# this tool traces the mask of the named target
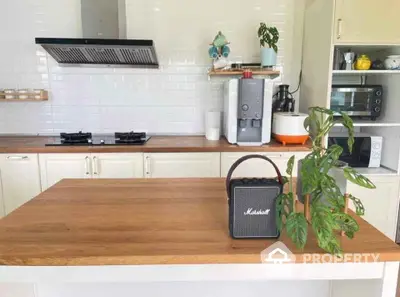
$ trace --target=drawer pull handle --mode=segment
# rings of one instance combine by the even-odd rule
[[[8,156],[7,159],[10,160],[26,160],[30,158],[27,156]]]
[[[150,177],[151,173],[150,171],[150,167],[151,163],[150,165],[151,160],[149,156],[146,156],[145,165],[145,173],[147,177]]]
[[[99,174],[98,169],[98,159],[97,157],[93,157],[93,163],[94,175],[98,175]]]
[[[283,157],[283,154],[264,154],[263,156],[270,158],[279,158]]]
[[[337,39],[341,39],[342,31],[342,19],[338,19],[337,24],[338,28],[337,29]]]
[[[87,155],[85,158],[85,165],[86,175],[90,175],[90,171],[89,169],[90,163],[89,165],[90,159]]]

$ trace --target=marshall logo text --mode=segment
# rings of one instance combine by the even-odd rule
[[[249,209],[245,212],[244,213],[245,216],[254,216],[269,215],[270,211],[270,209],[261,210],[263,209],[257,210],[253,210],[253,208],[247,208]]]

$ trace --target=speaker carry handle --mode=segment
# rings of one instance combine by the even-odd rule
[[[249,155],[242,157],[235,162],[231,167],[228,173],[226,180],[226,189],[228,197],[229,199],[230,197],[230,184],[233,173],[236,168],[242,163],[247,160],[252,159],[262,159],[269,162],[274,168],[277,174],[278,180],[279,183],[283,185],[283,179],[280,171],[276,164],[270,159],[268,157],[261,155],[251,154],[253,155]]]

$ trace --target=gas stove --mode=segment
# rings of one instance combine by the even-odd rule
[[[92,135],[92,133],[87,133],[80,132],[76,133],[60,133],[60,137],[55,140],[55,142],[46,144],[46,146],[107,146],[130,145],[143,145],[151,138],[145,134],[147,133],[123,132],[117,132],[113,135]]]

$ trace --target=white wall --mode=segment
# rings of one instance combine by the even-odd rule
[[[259,48],[256,32],[259,22],[264,21],[279,28],[281,36],[279,47],[278,67],[283,73],[276,84],[283,82],[291,84],[293,90],[297,84],[301,58],[302,27],[304,7],[304,0],[233,0],[229,1],[213,0],[192,1],[170,0],[127,0],[127,38],[150,38],[155,40],[161,66],[159,70],[98,68],[61,68],[41,47],[34,44],[34,37],[81,37],[80,0],[0,0],[0,88],[48,88],[52,97],[49,102],[20,103],[0,102],[0,133],[51,134],[65,131],[88,130],[95,132],[108,132],[132,130],[163,134],[201,134],[204,130],[203,125],[204,111],[213,108],[222,108],[222,78],[213,78],[209,82],[206,73],[210,63],[207,53],[209,44],[218,31],[222,30],[231,43],[233,61],[259,62]]]

